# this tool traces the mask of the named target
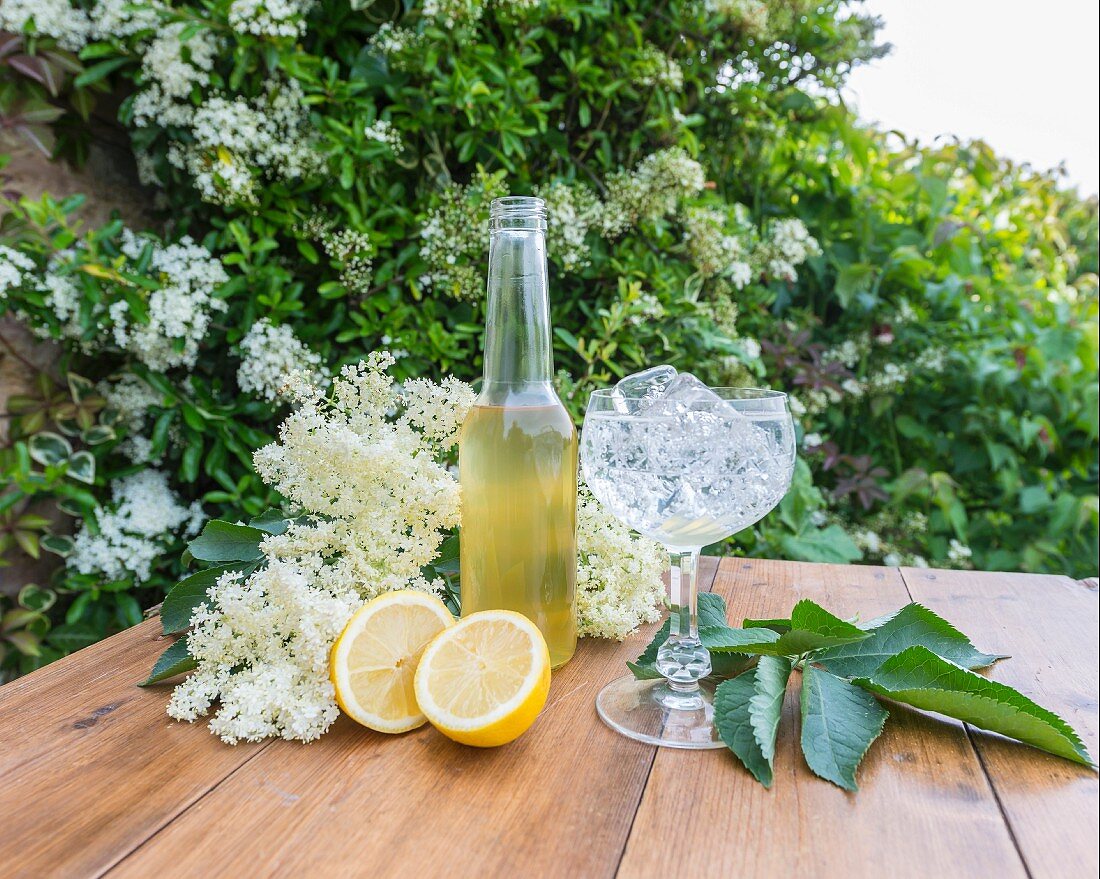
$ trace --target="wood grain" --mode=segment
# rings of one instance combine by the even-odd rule
[[[1063,577],[1017,574],[902,569],[911,596],[974,636],[980,650],[1013,655],[990,669],[989,677],[1012,686],[1065,718],[1078,731],[1095,760],[1100,749],[1098,714],[1098,599],[1095,586]],[[975,730],[971,734],[1018,845],[1034,877],[1096,876],[1100,866],[1096,842],[1100,826],[1096,772],[999,737]]]
[[[279,741],[120,864],[110,876],[210,876],[213,864],[221,875],[429,877],[449,872],[456,876],[612,877],[653,762],[655,749],[618,736],[597,720],[593,700],[603,684],[625,672],[624,662],[640,653],[656,626],[621,644],[584,640],[573,661],[554,674],[548,705],[531,730],[509,747],[482,751],[454,744],[429,727],[396,738],[371,732],[342,718],[328,735],[307,747]],[[701,571],[700,586],[709,587],[716,564]]]
[[[659,875],[765,877],[796,875],[820,877],[887,876],[1018,877],[1027,875],[963,726],[896,709],[883,732],[862,764],[857,795],[848,794],[811,774],[803,762],[798,742],[798,680],[789,688],[777,745],[774,785],[770,791],[760,785],[725,751],[697,752],[659,751],[624,854],[620,877],[646,877]],[[724,559],[713,589],[727,597],[732,618],[786,616],[797,599],[808,596],[839,615],[873,617],[904,605],[909,599],[900,574],[894,569],[797,564],[743,559]]]
[[[6,879],[100,875],[264,747],[227,748],[204,731],[171,721],[165,714],[166,687],[143,690],[136,686],[169,642],[159,637],[159,621],[149,621],[0,688],[0,872]]]

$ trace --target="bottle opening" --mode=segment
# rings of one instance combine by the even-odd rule
[[[546,231],[546,202],[542,198],[523,196],[508,196],[492,200],[490,211],[490,230],[502,229]]]

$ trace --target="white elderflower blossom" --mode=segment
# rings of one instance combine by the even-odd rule
[[[950,563],[956,566],[969,566],[973,554],[971,548],[956,539],[952,538],[949,543],[947,557]]]
[[[767,228],[763,239],[754,255],[755,260],[769,276],[792,283],[798,279],[796,268],[809,258],[821,255],[822,251],[817,241],[809,233],[803,222],[795,217],[772,221]]]
[[[65,562],[68,567],[82,574],[99,574],[107,580],[121,579],[131,575],[140,583],[150,579],[153,565],[176,539],[188,537],[196,533],[202,518],[202,510],[198,500],[188,507],[183,506],[168,485],[167,474],[153,469],[147,469],[115,481],[111,486],[112,500],[106,509],[97,510],[98,535],[85,527],[74,536],[74,549]]]
[[[536,188],[535,194],[546,202],[547,218],[547,250],[550,257],[560,262],[564,271],[571,273],[590,265],[590,249],[585,242],[589,232],[600,227],[602,206],[594,191],[586,185],[578,183],[570,184],[556,180],[548,186]]]
[[[306,31],[305,17],[316,4],[314,0],[232,0],[228,13],[228,22],[231,28],[240,33],[277,38],[294,38],[303,36]]]
[[[735,22],[744,30],[747,35],[759,38],[768,32],[769,20],[769,10],[765,0],[702,0],[701,6],[706,13],[723,17]]]
[[[340,280],[350,292],[362,294],[368,292],[373,274],[373,258],[376,250],[368,234],[354,230],[345,229],[335,232],[328,227],[319,232],[318,237],[326,253],[340,265]]]
[[[423,16],[448,29],[453,28],[460,24],[474,24],[481,18],[487,5],[486,0],[425,0],[421,10]]]
[[[893,393],[909,379],[909,368],[896,363],[889,362],[884,364],[881,370],[869,376],[866,383],[867,392],[873,395]]]
[[[149,407],[163,404],[163,395],[148,385],[143,379],[131,372],[126,372],[116,381],[105,380],[98,383],[96,389],[98,394],[103,397],[107,408],[115,411],[128,434],[133,436],[141,433],[147,423]]]
[[[112,322],[111,335],[116,346],[132,353],[149,367],[160,371],[179,366],[192,367],[197,360],[200,344],[205,337],[214,311],[224,311],[227,305],[214,294],[229,279],[221,261],[213,257],[208,250],[186,236],[176,244],[164,245],[140,237],[124,229],[122,250],[129,259],[138,260],[146,246],[151,246],[149,270],[160,275],[162,286],[150,292],[146,302],[147,316],[144,321],[133,320],[128,302],[124,299],[116,300],[107,311]]]
[[[238,346],[242,361],[237,373],[238,384],[242,391],[253,394],[270,402],[275,400],[293,373],[297,373],[295,380],[316,384],[324,377],[320,369],[321,358],[298,339],[288,325],[273,326],[268,318],[255,322]]]
[[[182,37],[188,25],[183,22],[173,22],[160,28],[145,50],[142,59],[142,74],[146,85],[135,95],[133,106],[134,122],[139,127],[155,124],[166,127],[189,125],[194,114],[191,98],[193,88],[206,86],[219,48],[217,38],[210,30],[199,30],[184,41]]]
[[[92,29],[92,25],[87,13],[72,6],[68,0],[4,0],[0,5],[0,29],[15,33],[23,32],[29,22],[33,22],[32,33],[42,36],[53,37],[61,48],[74,52],[80,51],[88,41]]]
[[[632,68],[632,82],[638,86],[647,87],[659,86],[674,92],[682,91],[684,79],[680,65],[656,46],[647,43],[640,51]]]
[[[423,46],[426,37],[412,29],[400,27],[390,22],[384,22],[369,40],[369,46],[384,57],[390,69],[397,71],[408,71],[415,65],[417,58],[417,50]]]
[[[364,135],[369,139],[387,145],[395,156],[404,151],[404,144],[400,133],[389,120],[379,119],[364,128]]]
[[[457,299],[478,300],[484,291],[483,263],[487,245],[484,233],[491,200],[506,194],[506,189],[500,178],[488,178],[466,186],[449,185],[443,192],[440,205],[429,212],[421,229],[420,255],[430,268],[420,279],[423,285],[448,294]]]
[[[914,371],[934,374],[943,372],[947,364],[948,352],[943,346],[923,349],[917,356],[913,362]]]
[[[34,283],[34,273],[38,269],[33,260],[18,251],[0,244],[0,304],[6,299],[8,290],[20,287]]]
[[[160,27],[162,6],[156,3],[146,2],[139,4],[131,0],[97,0],[90,12],[92,38],[98,40],[128,37],[144,32],[154,32]]]
[[[641,221],[666,216],[675,212],[681,200],[697,195],[703,189],[706,182],[704,168],[681,148],[674,147],[661,150],[645,157],[633,171],[620,170],[610,175],[607,180],[608,195],[605,201],[602,220],[604,234],[610,238],[618,237]]]
[[[869,352],[871,348],[870,334],[866,331],[862,331],[852,338],[845,339],[842,343],[823,352],[821,358],[824,363],[838,362],[850,369],[854,368]]]
[[[750,263],[749,247],[743,237],[729,233],[726,228],[726,216],[722,211],[706,208],[691,207],[687,209],[682,219],[685,241],[693,263],[703,278],[723,276],[739,291],[752,281],[755,273]]]
[[[659,544],[651,540],[634,538],[629,529],[598,503],[585,487],[578,495],[577,518],[578,560],[577,583],[577,602],[579,635],[622,640],[636,630],[639,625],[656,620],[659,616],[665,592],[662,575],[668,564],[667,555]]]
[[[192,143],[171,143],[168,153],[169,162],[193,175],[195,186],[205,200],[215,203],[250,202],[254,200],[257,174],[277,179],[296,179],[314,172],[323,162],[312,145],[307,112],[301,87],[296,80],[281,81],[269,80],[265,84],[265,95],[251,101],[240,98],[212,97],[196,108],[190,120]]]

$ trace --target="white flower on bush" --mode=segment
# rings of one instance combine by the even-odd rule
[[[681,148],[672,147],[647,155],[632,171],[620,170],[609,175],[606,182],[607,194],[602,213],[603,233],[610,238],[616,238],[642,221],[666,216],[675,212],[681,200],[698,195],[703,189],[706,182],[704,168]]]
[[[288,325],[273,326],[268,318],[263,318],[252,325],[239,344],[239,350],[242,361],[237,373],[237,381],[241,390],[268,401],[274,401],[292,373],[300,373],[300,379],[312,384],[320,381],[324,374],[320,371],[321,358],[298,339]]]
[[[138,47],[142,52],[142,71],[144,86],[135,95],[133,107],[135,125],[187,126],[190,122],[195,111],[190,100],[193,89],[206,86],[220,47],[213,31],[202,29],[183,40],[184,32],[188,25],[183,22],[173,22],[161,27],[148,45]]]
[[[88,14],[84,10],[74,8],[68,0],[4,0],[0,5],[0,30],[16,33],[22,33],[29,22],[33,21],[32,33],[54,38],[61,48],[76,52],[83,48],[89,37],[92,27]]]
[[[147,321],[134,320],[126,299],[116,300],[107,311],[113,323],[112,336],[117,346],[132,353],[151,368],[160,371],[173,367],[194,365],[210,324],[212,312],[225,310],[226,304],[215,296],[217,288],[229,280],[224,267],[209,251],[186,236],[174,244],[164,245],[123,230],[122,252],[131,260],[138,260],[146,247],[150,247],[149,270],[160,275],[163,285],[150,292],[146,305],[148,313]]]
[[[228,13],[228,22],[231,28],[240,33],[277,38],[291,38],[304,36],[306,29],[305,17],[315,5],[315,0],[232,0]]]
[[[796,218],[773,220],[769,225],[755,255],[763,270],[771,277],[793,283],[798,277],[796,267],[805,262],[808,258],[820,255],[822,251],[817,241],[809,233],[803,222]]]
[[[753,268],[750,264],[750,243],[743,237],[729,232],[726,227],[727,218],[724,212],[708,208],[691,207],[686,210],[682,218],[685,242],[693,263],[704,278],[716,276],[726,277],[736,289],[741,290],[750,283],[754,275]]]
[[[600,227],[602,206],[594,191],[585,184],[555,181],[548,186],[536,188],[535,194],[545,200],[547,213],[547,251],[550,258],[560,262],[565,272],[574,272],[590,264],[591,250],[586,241],[589,232]]]
[[[950,563],[956,566],[965,566],[969,565],[972,555],[972,551],[969,547],[953,537],[949,543],[947,557]]]
[[[0,303],[7,299],[7,290],[17,288],[33,283],[33,275],[37,268],[33,260],[20,252],[0,244]]]
[[[142,434],[149,418],[149,407],[163,403],[163,395],[152,388],[134,373],[125,373],[116,381],[103,381],[97,384],[97,391],[104,399],[108,408],[116,412],[127,433],[127,438],[118,446],[118,452],[136,464],[159,463],[152,456],[152,440]]]
[[[379,119],[364,128],[364,135],[370,140],[387,145],[395,156],[404,151],[404,144],[400,133],[389,120]]]
[[[632,83],[642,87],[659,86],[670,91],[679,92],[683,87],[683,73],[679,64],[656,46],[646,43],[639,52],[632,70]]]
[[[176,539],[188,537],[196,533],[203,517],[201,506],[197,500],[188,507],[182,505],[173,491],[169,488],[167,475],[159,470],[147,469],[115,481],[111,486],[111,503],[96,513],[97,533],[85,525],[75,536],[73,549],[66,561],[67,567],[80,573],[101,575],[105,580],[121,579],[132,575],[139,584],[150,578],[153,565]]]

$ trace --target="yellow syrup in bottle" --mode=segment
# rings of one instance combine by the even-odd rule
[[[463,615],[486,609],[509,609],[524,614],[539,627],[547,642],[552,667],[560,667],[574,655],[577,639],[575,603],[576,546],[577,433],[567,411],[559,404],[540,406],[474,406],[463,425],[460,442],[460,479],[462,484],[461,593]]]

